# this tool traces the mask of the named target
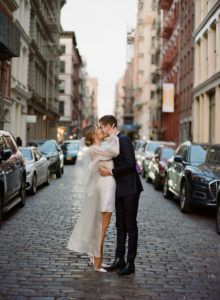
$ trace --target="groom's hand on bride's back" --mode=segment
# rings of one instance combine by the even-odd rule
[[[99,168],[99,172],[101,176],[107,176],[112,175],[111,171],[107,168],[102,166],[102,167]]]

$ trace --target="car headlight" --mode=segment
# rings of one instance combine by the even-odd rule
[[[203,183],[207,183],[211,180],[213,179],[208,177],[203,176],[199,176],[199,175],[192,174],[192,179],[194,182]]]

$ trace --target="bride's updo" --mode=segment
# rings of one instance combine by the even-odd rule
[[[96,126],[94,125],[90,125],[86,127],[83,130],[83,137],[85,137],[85,145],[89,147],[90,146],[94,143],[94,137],[96,129]]]

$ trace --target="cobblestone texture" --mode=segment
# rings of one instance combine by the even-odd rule
[[[40,188],[37,195],[27,197],[27,202],[25,207],[21,209],[17,207],[5,216],[3,224],[0,230],[0,300],[45,300],[88,299],[119,300],[123,299],[170,300],[174,299],[189,300],[197,299],[220,300],[220,237],[216,234],[214,213],[197,212],[190,215],[184,215],[180,213],[178,205],[175,201],[165,200],[160,192],[156,192],[150,184],[143,183],[145,190],[142,194],[140,201],[138,220],[139,226],[139,244],[136,262],[136,274],[125,278],[119,278],[115,272],[109,273],[96,273],[88,264],[88,256],[73,253],[66,249],[67,242],[79,214],[85,188],[86,178],[85,174],[78,174],[76,166],[65,166],[65,175],[60,179],[53,179],[50,186]],[[105,259],[108,264],[114,258],[115,242],[115,220],[113,216],[105,244]]]

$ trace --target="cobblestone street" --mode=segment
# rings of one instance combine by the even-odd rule
[[[145,190],[142,194],[140,201],[138,220],[139,226],[139,245],[136,263],[136,274],[125,278],[118,278],[117,273],[101,273],[93,271],[92,267],[88,265],[88,256],[72,253],[66,248],[67,242],[80,211],[80,206],[85,188],[85,174],[77,177],[76,166],[65,166],[64,176],[60,179],[52,179],[49,187],[42,186],[35,196],[28,196],[26,206],[21,209],[17,207],[5,216],[0,232],[0,299],[14,299],[18,300],[29,299],[33,300],[72,299],[127,299],[150,299],[155,300],[190,299],[197,299],[220,300],[220,238],[215,231],[215,213],[199,211],[190,215],[184,215],[180,212],[178,204],[174,201],[164,199],[161,192],[156,192],[151,184],[144,183]],[[105,245],[105,260],[108,264],[114,258],[115,240],[115,220],[113,217]]]

